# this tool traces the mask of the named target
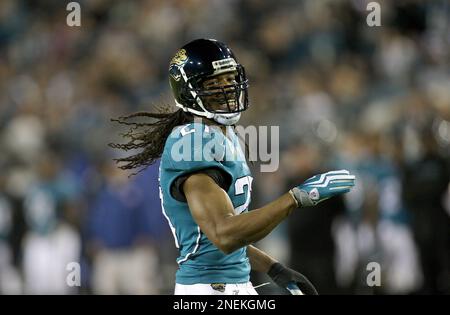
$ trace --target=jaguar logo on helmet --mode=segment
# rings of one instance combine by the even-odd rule
[[[186,54],[186,50],[184,49],[180,49],[175,55],[172,59],[170,63],[170,65],[176,65],[180,66],[185,63],[188,58]]]
[[[181,77],[180,67],[182,67],[186,62],[188,58],[186,54],[186,50],[184,49],[180,49],[171,60],[169,68],[169,73],[172,77],[174,80],[179,81]]]

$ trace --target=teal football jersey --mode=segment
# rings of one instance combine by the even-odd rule
[[[172,195],[171,188],[177,178],[190,173],[206,169],[218,168],[232,179],[227,193],[234,206],[234,211],[236,215],[247,211],[251,198],[252,177],[236,135],[231,127],[227,127],[227,138],[219,128],[195,122],[174,128],[165,145],[160,164],[160,194],[163,212],[169,224],[175,239],[175,244],[180,253],[177,262],[179,266],[176,276],[176,282],[182,284],[211,283],[243,283],[249,281],[250,266],[245,247],[237,250],[227,255],[222,252],[209,240],[196,223],[192,216],[187,203]]]

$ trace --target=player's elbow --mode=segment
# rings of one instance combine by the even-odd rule
[[[217,245],[218,249],[226,255],[230,254],[234,251],[232,247],[229,245],[225,243],[221,242],[218,244]]]
[[[243,242],[239,234],[227,220],[223,220],[214,224],[213,228],[208,230],[209,233],[207,233],[209,238],[216,247],[226,255],[230,254],[233,252],[246,245]]]
[[[218,249],[226,255],[230,254],[234,251],[235,251],[234,247],[231,246],[227,244],[220,242],[222,243],[217,244]]]
[[[230,254],[235,251],[241,247],[240,242],[238,242],[233,238],[229,236],[225,235],[219,235],[217,238],[216,245],[218,248],[220,250],[226,255]]]

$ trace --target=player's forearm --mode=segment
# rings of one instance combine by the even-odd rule
[[[268,255],[268,254],[252,245],[248,245],[250,246],[247,246],[247,255],[250,261],[252,271],[253,270],[259,272],[267,273],[272,265],[278,261]]]
[[[235,216],[231,216],[224,218],[217,227],[223,246],[230,252],[247,245],[251,244],[260,240],[268,234],[281,222],[287,217],[296,206],[295,201],[289,193],[287,193],[274,201],[258,209]]]

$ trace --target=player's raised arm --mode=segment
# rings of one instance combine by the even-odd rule
[[[230,253],[242,247],[253,243],[263,238],[270,232],[297,207],[304,207],[313,206],[324,200],[336,195],[348,192],[354,185],[355,176],[351,175],[345,170],[334,171],[314,176],[301,185],[295,187],[287,193],[263,207],[235,216],[232,203],[226,192],[216,184],[214,180],[205,174],[195,174],[189,177],[183,184],[183,188],[189,208],[195,221],[211,242],[226,254]]]
[[[224,190],[217,185],[214,180],[207,175],[203,174],[196,174],[189,177],[185,182],[183,188],[190,210],[194,219],[211,242],[222,251],[227,254],[233,252],[239,248],[260,240],[278,225],[296,206],[295,202],[289,194],[285,194],[271,203],[260,209],[238,215],[234,215],[234,209],[231,200]]]

